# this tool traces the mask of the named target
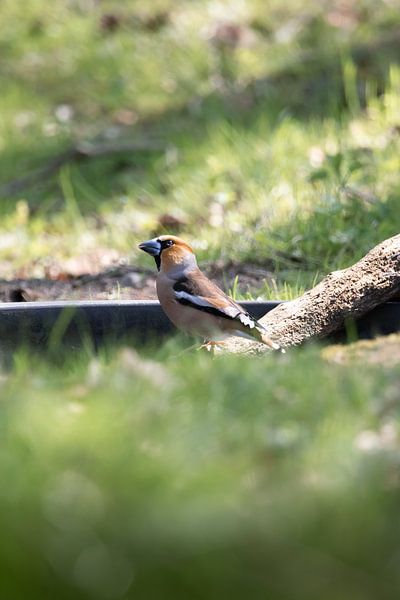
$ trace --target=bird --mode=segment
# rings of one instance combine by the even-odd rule
[[[173,235],[162,235],[139,244],[139,249],[154,257],[158,272],[156,283],[157,294],[162,308],[168,317],[176,327],[189,334],[202,337],[204,341],[203,347],[209,349],[213,346],[223,343],[227,336],[232,335],[262,342],[274,350],[280,350],[284,352],[278,344],[270,339],[264,326],[227,295],[199,269],[195,255],[190,245],[183,240]]]

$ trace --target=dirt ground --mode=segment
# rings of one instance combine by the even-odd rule
[[[391,368],[396,365],[400,364],[400,334],[392,334],[387,336],[382,336],[372,340],[361,340],[348,345],[333,345],[326,348],[322,351],[322,356],[329,362],[335,364],[361,363],[373,365],[380,365],[386,368]]]
[[[66,276],[53,279],[18,279],[8,280],[0,279],[0,301],[9,302],[72,300],[135,300],[156,299],[155,281],[156,273],[150,270],[146,271],[136,270],[128,266],[120,266],[94,275]],[[257,291],[263,287],[265,280],[271,278],[270,272],[257,266],[251,265],[233,265],[215,266],[211,269],[205,269],[207,275],[227,291],[234,285],[235,276],[239,276],[240,289],[243,294],[250,291],[257,297]]]

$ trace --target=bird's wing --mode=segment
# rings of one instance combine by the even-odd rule
[[[257,321],[253,318],[213,283],[200,271],[196,271],[188,274],[177,281],[173,286],[175,298],[179,303],[213,315],[215,316],[238,321],[247,328],[252,329],[259,325]]]

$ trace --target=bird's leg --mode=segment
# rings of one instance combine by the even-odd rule
[[[174,355],[174,358],[179,358],[184,355],[195,350],[199,350],[199,347],[197,343],[185,348],[179,352],[177,353],[179,354]]]
[[[225,341],[219,340],[220,341],[210,340],[204,340],[203,344],[197,348],[199,349],[197,350],[203,349],[203,348],[210,352],[213,351],[214,354],[215,349],[217,346],[221,346],[225,344]]]
[[[204,349],[208,351],[209,352],[211,352],[213,345],[214,345],[213,342],[212,342],[208,340],[204,340],[203,344],[201,344],[198,348],[198,350],[200,350]]]

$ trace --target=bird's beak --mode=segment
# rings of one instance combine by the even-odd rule
[[[160,242],[155,239],[153,239],[140,243],[138,247],[147,253],[152,256],[159,256],[161,250],[161,246]]]

